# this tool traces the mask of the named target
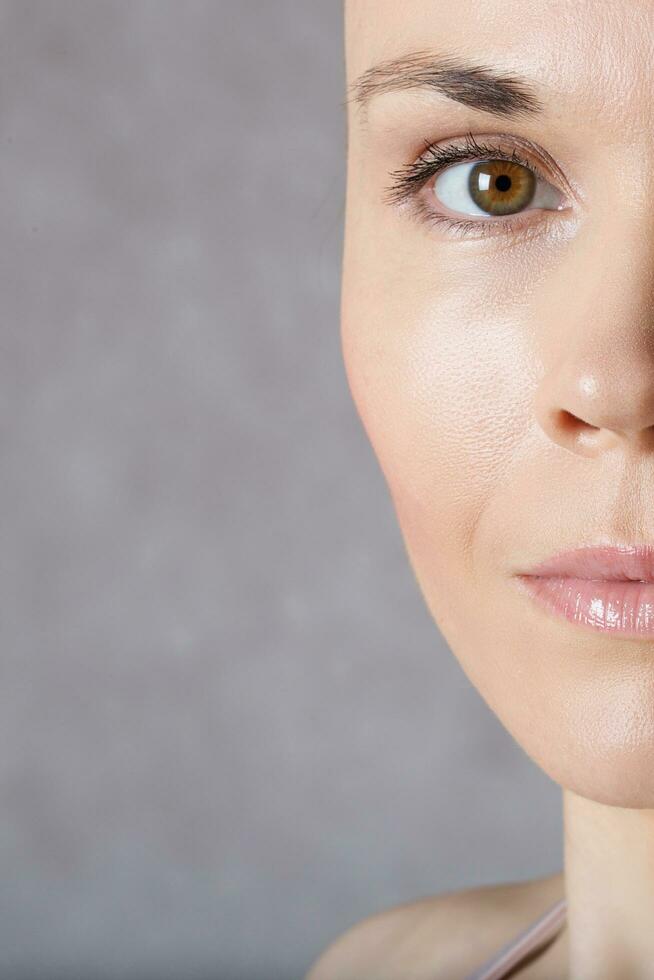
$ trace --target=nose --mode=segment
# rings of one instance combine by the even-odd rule
[[[553,303],[549,305],[543,350],[544,372],[535,394],[535,411],[538,423],[551,441],[576,454],[592,457],[621,446],[631,451],[654,452],[654,227],[645,227],[642,219],[627,228],[615,226],[603,236],[588,232],[584,246],[575,251],[575,261],[561,263],[567,273],[558,279]]]

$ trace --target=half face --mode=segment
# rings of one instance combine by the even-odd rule
[[[646,0],[598,3],[594,0],[459,0],[456,4],[427,0],[346,0],[348,171],[341,328],[345,365],[354,401],[388,484],[415,577],[430,611],[469,679],[527,753],[558,783],[594,800],[625,806],[654,806],[654,585],[586,580],[583,592],[574,573],[544,583],[558,599],[558,612],[536,599],[521,576],[552,554],[593,545],[654,546],[654,100],[652,96],[654,6]]]

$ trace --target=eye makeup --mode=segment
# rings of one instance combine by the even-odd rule
[[[469,161],[508,161],[531,172],[536,180],[552,185],[552,176],[533,159],[534,151],[525,154],[518,145],[529,141],[503,134],[478,141],[471,132],[467,132],[462,140],[436,144],[424,139],[425,149],[417,160],[391,173],[392,182],[384,191],[383,202],[392,205],[411,205],[416,216],[434,224],[442,224],[457,234],[482,237],[504,231],[517,231],[542,220],[544,215],[560,213],[563,207],[545,210],[533,208],[505,217],[496,217],[491,214],[480,219],[456,218],[438,210],[419,194],[428,181],[454,164]],[[438,201],[437,195],[431,194],[434,203]]]

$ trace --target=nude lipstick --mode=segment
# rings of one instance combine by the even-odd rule
[[[592,546],[561,552],[516,575],[520,586],[542,607],[576,625],[605,633],[614,633],[625,638],[654,637],[654,545],[621,545],[617,546]]]

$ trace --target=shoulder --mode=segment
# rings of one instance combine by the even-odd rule
[[[482,886],[434,895],[384,910],[361,920],[332,941],[314,963],[304,980],[391,980],[411,976],[412,980],[453,980],[465,976],[563,895],[563,878],[561,873],[544,878]]]

